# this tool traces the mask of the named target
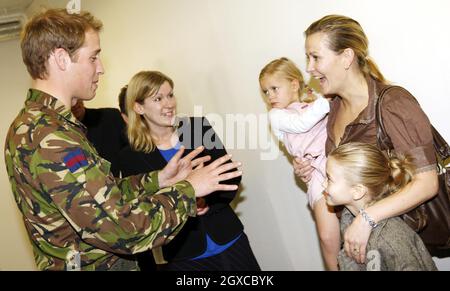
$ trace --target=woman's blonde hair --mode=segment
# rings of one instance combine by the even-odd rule
[[[305,84],[303,76],[301,72],[295,64],[295,63],[287,58],[283,57],[278,59],[273,60],[262,69],[259,76],[260,85],[264,77],[271,76],[278,76],[285,79],[289,81],[297,80],[299,82],[298,97],[301,102],[313,102],[316,98],[314,94],[305,94],[304,90],[305,88]]]
[[[173,90],[174,86],[172,79],[160,72],[156,71],[141,71],[132,77],[128,85],[126,95],[126,110],[128,117],[127,135],[131,146],[134,150],[141,151],[148,153],[155,149],[155,145],[151,135],[150,129],[144,117],[144,116],[137,114],[134,110],[135,103],[143,104],[146,98],[153,96],[157,93],[163,83],[168,82]]]
[[[410,156],[393,156],[389,158],[378,148],[371,144],[356,142],[344,144],[335,149],[329,154],[328,158],[333,159],[343,168],[345,180],[352,186],[360,184],[366,186],[373,202],[377,201],[397,191],[407,185],[412,180],[414,169]]]
[[[329,49],[337,53],[342,53],[347,47],[353,50],[356,56],[359,67],[365,77],[370,76],[383,83],[388,83],[376,64],[369,56],[369,52],[368,48],[369,42],[360,24],[356,21],[348,17],[339,15],[328,15],[312,23],[305,32],[306,37],[319,32],[325,33],[328,37],[328,41]]]

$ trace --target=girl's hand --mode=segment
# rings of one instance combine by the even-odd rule
[[[361,215],[357,215],[353,222],[347,229],[344,235],[344,248],[347,255],[348,256],[354,259],[357,263],[361,264],[365,263],[366,255],[366,249],[367,245],[372,229],[372,227],[363,219]]]
[[[299,177],[303,182],[308,183],[311,179],[312,173],[314,169],[311,165],[311,162],[308,160],[303,160],[300,158],[296,157],[293,161],[293,166],[295,175]]]

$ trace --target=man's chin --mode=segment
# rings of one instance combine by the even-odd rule
[[[82,99],[88,101],[94,99],[96,95],[95,91],[94,93],[90,95],[85,98]]]

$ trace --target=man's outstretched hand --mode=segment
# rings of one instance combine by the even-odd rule
[[[210,156],[205,156],[200,158],[194,159],[199,154],[204,150],[203,146],[197,148],[183,158],[181,158],[185,150],[184,146],[181,146],[177,153],[176,153],[164,168],[159,172],[158,176],[159,184],[160,188],[168,187],[180,181],[185,180],[188,175],[192,172],[194,168],[198,166],[211,159]]]
[[[228,180],[242,175],[242,171],[236,169],[242,164],[239,162],[227,162],[231,159],[231,155],[224,155],[223,157],[219,158],[207,166],[204,166],[202,162],[198,167],[191,172],[186,179],[194,188],[196,197],[202,197],[216,191],[230,191],[237,190],[238,185],[232,185],[220,184],[220,182]],[[233,169],[235,169],[233,172],[227,172]]]

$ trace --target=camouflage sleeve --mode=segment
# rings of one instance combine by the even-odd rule
[[[109,172],[109,166],[87,145],[54,132],[42,141],[38,150],[34,153],[30,166],[41,186],[43,194],[50,203],[55,205],[84,241],[94,246],[107,251],[126,254],[141,252],[150,248],[160,246],[170,241],[181,228],[189,216],[195,216],[196,210],[194,191],[191,185],[187,181],[182,181],[170,187],[162,189],[157,192],[158,184],[156,180],[157,172],[127,178],[121,181],[118,186],[113,176]],[[146,193],[154,193],[153,195],[141,195]],[[128,198],[124,198],[124,192]]]
[[[119,178],[115,177],[116,184],[121,190],[122,194],[122,198],[127,202],[137,199],[140,195],[150,195],[155,193],[159,190],[158,175],[158,171],[153,171],[151,172],[127,177],[123,178]],[[103,162],[109,163],[107,160]]]

